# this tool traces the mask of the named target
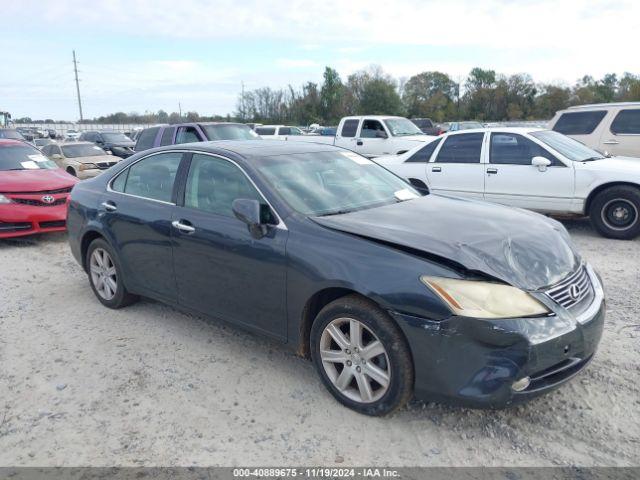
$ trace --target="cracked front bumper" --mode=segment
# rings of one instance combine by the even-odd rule
[[[597,349],[602,334],[605,317],[605,301],[601,283],[589,266],[589,271],[595,292],[594,299],[588,307],[577,315],[563,309],[549,299],[540,298],[555,313],[546,317],[488,320],[453,316],[440,322],[391,312],[405,334],[413,356],[415,373],[415,393],[418,398],[480,408],[500,408],[531,399],[554,389],[571,379],[591,361]],[[524,377],[531,378],[528,387],[518,392],[512,388],[513,383]]]

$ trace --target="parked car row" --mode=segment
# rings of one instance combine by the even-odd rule
[[[610,158],[560,133],[538,128],[467,128],[460,125],[439,136],[426,135],[407,118],[387,116],[344,117],[333,135],[306,135],[282,125],[249,126],[231,123],[191,123],[155,126],[139,131],[135,145],[117,132],[87,131],[78,140],[43,144],[40,151],[21,140],[0,140],[0,237],[68,229],[71,250],[84,269],[97,299],[109,308],[123,308],[141,295],[228,321],[279,340],[303,356],[311,357],[324,384],[334,397],[349,408],[370,415],[386,414],[403,405],[411,396],[481,407],[501,407],[534,398],[567,382],[591,361],[598,345],[604,322],[604,292],[598,275],[576,252],[565,229],[557,222],[538,213],[589,215],[596,229],[606,236],[625,239],[640,235],[640,162],[630,158]]]
[[[404,178],[423,191],[493,202],[549,214],[588,215],[596,231],[609,238],[630,239],[640,236],[640,159],[624,157],[609,158],[571,138],[551,130],[520,128],[487,128],[448,133],[398,156],[377,157],[377,162]]]

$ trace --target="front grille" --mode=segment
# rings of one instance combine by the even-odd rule
[[[37,191],[25,192],[6,192],[1,194],[8,195],[44,195],[48,194],[50,195],[66,193],[70,193],[73,187],[67,187],[62,189],[52,190]]]
[[[51,203],[46,203],[40,200],[29,199],[15,198],[10,198],[13,202],[24,205],[44,207],[49,207],[61,205],[66,202],[66,198],[62,198],[58,199]]]
[[[0,233],[6,233],[19,231],[30,230],[32,227],[31,223],[23,222],[16,222],[12,223],[4,222],[0,222]]]
[[[593,297],[594,293],[593,287],[591,283],[590,278],[585,267],[581,266],[576,272],[558,284],[554,286],[545,292],[551,299],[566,309],[570,309],[588,300]]]
[[[107,169],[116,164],[118,162],[100,162],[95,165],[100,169],[105,170],[103,169]]]
[[[50,221],[40,222],[39,224],[40,228],[56,228],[65,227],[67,223],[63,220],[58,220],[60,221]]]

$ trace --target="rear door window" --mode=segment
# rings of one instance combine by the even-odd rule
[[[279,130],[279,135],[290,135],[291,133],[291,128],[289,127],[281,127]]]
[[[182,158],[182,153],[178,152],[169,152],[150,156],[136,163],[129,167],[126,181],[123,189],[124,193],[136,196],[166,202],[172,202],[174,184],[179,165]],[[114,185],[111,188],[115,190]]]
[[[136,151],[141,151],[152,148],[154,145],[155,139],[159,129],[157,126],[153,128],[145,129],[140,134],[137,141],[135,148]]]
[[[350,120],[346,120],[343,124],[341,135],[343,137],[355,137],[358,127],[359,123],[359,119],[352,119]]]
[[[272,127],[257,127],[256,126],[255,131],[258,135],[262,135],[266,136],[275,135],[276,129]]]
[[[554,126],[553,130],[566,135],[584,135],[591,134],[595,130],[607,113],[606,111],[585,111],[583,112],[567,112],[562,114]]]
[[[626,109],[620,111],[616,116],[611,124],[610,131],[615,134],[640,135],[640,109]]]
[[[438,153],[435,162],[440,163],[480,163],[484,133],[469,133],[465,134],[452,135],[446,138],[442,147]]]

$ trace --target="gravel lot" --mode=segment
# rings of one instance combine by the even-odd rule
[[[610,306],[602,343],[593,363],[574,381],[555,392],[523,406],[503,411],[477,411],[416,402],[389,418],[367,418],[343,408],[324,390],[311,364],[284,351],[279,345],[221,324],[190,316],[155,302],[144,301],[118,312],[103,308],[93,296],[85,276],[68,251],[65,235],[51,235],[17,241],[0,241],[0,466],[215,465],[384,465],[439,466],[640,465],[640,295],[640,240],[624,242],[599,238],[584,221],[565,222],[581,251],[603,276]]]

